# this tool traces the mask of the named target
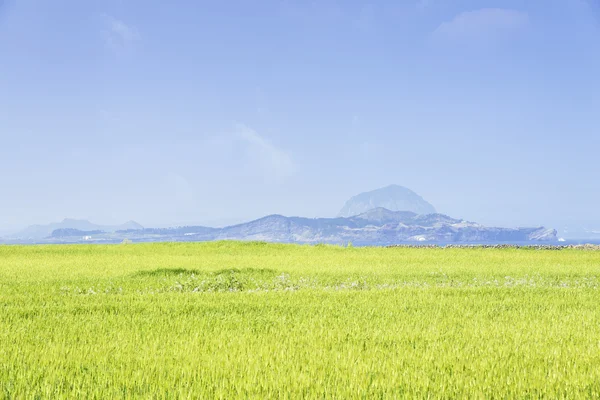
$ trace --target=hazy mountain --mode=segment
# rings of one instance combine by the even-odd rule
[[[350,217],[361,214],[376,208],[384,208],[391,211],[406,211],[413,212],[417,214],[432,214],[436,212],[434,207],[420,196],[411,190],[398,185],[391,185],[386,187],[356,195],[347,201],[339,213],[338,217]]]
[[[556,230],[542,228],[518,228],[514,229],[486,227],[476,223],[452,218],[442,214],[419,214],[407,211],[393,211],[383,208],[376,208],[349,218],[316,218],[288,217],[280,215],[271,215],[245,223],[221,228],[194,226],[171,228],[143,228],[137,224],[131,223],[116,227],[97,226],[86,221],[63,221],[62,225],[80,226],[77,228],[56,228],[52,237],[48,237],[52,232],[45,234],[53,226],[48,226],[31,228],[29,235],[38,234],[37,238],[30,236],[30,242],[61,243],[75,243],[83,241],[100,242],[119,242],[126,239],[137,241],[200,241],[223,240],[254,240],[289,243],[323,243],[344,244],[350,242],[360,245],[385,245],[406,242],[512,242],[539,241],[557,241]]]
[[[514,229],[485,227],[476,223],[456,219],[440,214],[430,214],[424,215],[403,211],[396,212],[382,208],[377,208],[349,218],[321,218],[315,219],[296,217],[286,217],[279,215],[272,215],[247,223],[221,229],[214,239],[261,240],[275,242],[326,243],[345,243],[350,241],[356,244],[376,244],[380,245],[414,241],[478,242],[495,241],[557,241],[555,230],[543,228],[518,228]]]
[[[141,225],[133,221],[130,221],[124,224],[116,226],[107,226],[94,224],[86,220],[65,219],[61,222],[48,224],[46,225],[34,225],[29,227],[24,230],[13,235],[10,237],[22,239],[39,239],[51,236],[54,231],[59,230],[95,231],[112,232],[131,229],[135,230],[144,229]]]

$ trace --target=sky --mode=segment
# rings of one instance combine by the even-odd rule
[[[600,227],[600,4],[598,0],[517,0],[297,1],[289,0],[265,1],[0,0],[0,233],[70,217],[111,225],[133,219],[145,226],[200,224],[221,225],[275,213],[313,217],[335,216],[349,196],[393,183],[415,190],[444,214],[497,226],[559,226],[578,224]]]

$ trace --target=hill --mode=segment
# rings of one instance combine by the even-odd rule
[[[130,223],[119,226],[103,226],[92,224],[87,221],[66,220],[60,225],[68,227],[58,227],[48,232],[54,225],[32,228],[28,236],[17,243],[76,243],[84,241],[88,242],[117,243],[126,239],[138,242],[169,241],[180,241],[247,240],[287,243],[320,243],[343,244],[351,242],[357,245],[387,245],[410,242],[504,242],[557,241],[556,230],[541,227],[521,228],[506,228],[486,227],[476,223],[458,219],[440,213],[420,214],[409,211],[394,211],[379,207],[351,217],[322,218],[289,217],[281,215],[271,215],[245,223],[221,228],[212,228],[200,226],[189,226],[157,229],[144,228],[137,224]]]
[[[542,227],[528,228],[503,228],[485,227],[476,223],[455,219],[442,214],[431,214],[423,215],[405,211],[393,211],[383,208],[377,208],[349,218],[317,218],[287,217],[279,215],[272,215],[247,223],[221,229],[213,239],[261,240],[275,242],[326,243],[339,243],[372,244],[381,245],[402,242],[442,241],[446,242],[527,241],[549,241],[556,240],[556,231]]]
[[[406,211],[393,211],[383,208],[377,208],[349,218],[318,218],[288,217],[280,215],[271,215],[245,223],[221,228],[211,228],[199,226],[193,226],[163,229],[120,230],[112,233],[93,234],[88,240],[100,242],[117,242],[127,239],[135,241],[180,241],[247,240],[286,243],[320,243],[343,244],[350,242],[359,245],[387,245],[408,242],[505,242],[556,241],[556,231],[540,227],[514,229],[486,227],[476,223],[457,219],[441,214],[428,214],[424,215]],[[60,242],[81,242],[82,230],[60,230],[60,237],[54,238]],[[70,232],[74,233],[73,237],[64,236]]]

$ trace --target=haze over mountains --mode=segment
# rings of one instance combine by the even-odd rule
[[[557,241],[556,231],[542,227],[522,228],[494,228],[436,213],[433,206],[411,190],[397,185],[392,185],[383,188],[359,194],[348,200],[336,218],[310,218],[270,215],[250,222],[219,228],[200,226],[191,226],[168,228],[145,228],[133,221],[117,226],[102,226],[83,220],[66,219],[60,223],[32,226],[13,236],[14,240],[29,242],[63,243],[92,242],[117,242],[128,240],[141,242],[156,241],[260,240],[274,242],[307,243],[325,243],[344,244],[350,242],[360,245],[385,245],[406,242],[493,242]]]
[[[80,231],[100,231],[109,233],[121,230],[127,230],[131,229],[136,230],[144,227],[132,220],[121,225],[113,226],[95,224],[85,220],[71,219],[67,218],[62,221],[57,223],[53,223],[46,225],[33,225],[15,234],[11,235],[12,237],[24,239],[40,239],[50,237],[55,230],[68,229]]]
[[[397,185],[391,185],[386,187],[359,194],[349,199],[339,213],[338,217],[350,217],[364,213],[375,208],[384,208],[391,211],[409,211],[418,214],[432,214],[436,213],[435,208],[421,197],[410,189]]]

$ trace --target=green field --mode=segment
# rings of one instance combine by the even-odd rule
[[[600,398],[600,252],[576,250],[355,248],[219,242],[199,244],[160,244],[68,246],[0,246],[0,398],[400,398],[404,397],[455,398]]]

